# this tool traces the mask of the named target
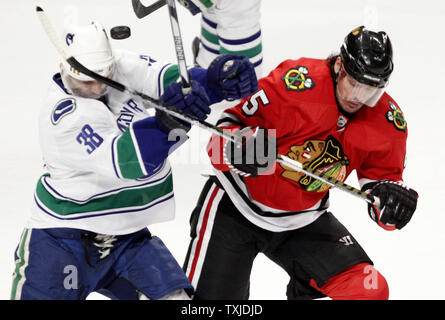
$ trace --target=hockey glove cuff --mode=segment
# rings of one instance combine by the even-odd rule
[[[275,137],[268,134],[267,129],[260,127],[253,128],[251,127],[246,127],[234,133],[240,137],[241,137],[241,145],[230,141],[226,141],[223,149],[224,157],[224,162],[228,165],[231,170],[240,175],[246,177],[257,177],[258,175],[269,174],[273,173],[277,156],[277,142]]]
[[[156,119],[159,125],[159,127],[163,132],[168,133],[172,130],[179,129],[183,130],[187,132],[191,129],[191,125],[188,123],[170,115],[165,112],[158,109],[156,109],[156,114],[155,112]]]

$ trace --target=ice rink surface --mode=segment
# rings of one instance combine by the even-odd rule
[[[331,191],[331,210],[361,244],[389,283],[391,299],[445,299],[445,280],[443,276],[445,268],[445,176],[442,168],[445,161],[445,68],[444,64],[445,40],[445,2],[437,0],[343,0],[281,1],[262,0],[262,27],[265,75],[284,59],[304,57],[323,58],[338,51],[345,35],[354,28],[363,24],[388,33],[393,43],[395,68],[387,91],[400,105],[408,122],[409,132],[407,151],[407,165],[404,175],[405,182],[420,193],[418,208],[410,223],[402,231],[386,232],[369,219],[365,203],[338,190]],[[35,5],[41,5],[61,31],[67,17],[77,17],[80,24],[96,18],[109,28],[116,25],[130,25],[133,34],[129,39],[111,42],[115,48],[123,48],[149,55],[160,60],[176,62],[167,9],[163,8],[144,19],[138,20],[133,13],[130,0],[58,1],[1,0],[0,5],[0,29],[2,33],[0,56],[0,113],[2,120],[0,140],[1,151],[0,206],[1,219],[0,246],[0,299],[9,299],[14,262],[13,254],[28,215],[36,181],[43,171],[37,128],[37,115],[51,77],[57,70],[59,58],[43,31],[35,14]],[[176,220],[149,227],[151,231],[163,240],[181,265],[185,256],[189,240],[188,219],[206,179],[200,175],[207,165],[204,149],[209,135],[194,127],[191,132],[191,138],[172,159],[177,207]],[[284,299],[288,275],[261,255],[256,260],[252,271],[250,299]],[[179,20],[188,63],[192,63],[191,42],[200,30],[200,19],[178,5]],[[213,108],[210,122],[214,122],[226,105],[218,105]],[[353,173],[346,182],[358,187],[357,177]],[[104,299],[98,294],[92,294],[88,299]]]

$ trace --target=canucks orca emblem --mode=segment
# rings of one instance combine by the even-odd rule
[[[76,107],[76,102],[74,98],[68,98],[66,99],[60,100],[56,105],[51,114],[51,121],[53,125],[57,125],[61,120],[64,117],[69,114],[70,114],[75,111]]]
[[[74,34],[68,33],[67,32],[65,39],[67,46],[70,46],[73,42],[74,38]]]
[[[386,117],[389,122],[394,124],[395,128],[398,130],[405,132],[407,124],[403,114],[400,108],[398,108],[395,104],[390,101],[389,100],[389,104],[390,110],[386,113]]]
[[[282,79],[284,81],[287,90],[296,91],[300,92],[308,89],[312,89],[315,85],[312,79],[308,76],[309,72],[306,66],[297,66],[296,68],[292,68],[288,70]]]

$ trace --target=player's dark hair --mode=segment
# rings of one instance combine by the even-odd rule
[[[334,65],[337,58],[341,56],[340,55],[339,53],[332,53],[334,54],[330,54],[326,59],[326,63],[330,69],[332,78],[334,81],[335,84],[336,75],[334,71]]]

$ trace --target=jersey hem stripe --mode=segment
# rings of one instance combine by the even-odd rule
[[[125,190],[134,190],[141,189],[149,185],[156,184],[165,179],[172,173],[170,168],[169,171],[163,176],[155,180],[146,182],[146,183],[131,186],[123,187],[116,189],[110,190],[102,193],[96,194],[84,200],[80,200],[68,197],[61,194],[53,187],[50,184],[47,180],[48,175],[43,175],[40,180],[47,191],[52,194],[52,196],[58,199],[73,202],[80,204],[86,203],[96,198],[105,197],[114,194],[118,193]],[[153,176],[149,177],[153,179]]]
[[[85,215],[73,217],[62,217],[56,213],[47,208],[40,202],[36,195],[34,197],[35,202],[39,209],[48,215],[59,220],[63,220],[67,221],[72,220],[76,220],[106,216],[120,214],[135,213],[149,209],[152,207],[167,201],[174,197],[173,191],[172,193],[166,195],[166,197],[148,205],[140,208],[134,209],[123,210],[110,212],[91,213],[91,212]]]
[[[144,206],[173,192],[173,181],[171,173],[167,178],[153,186],[147,186],[144,188],[122,190],[115,194],[100,198],[97,198],[86,203],[78,203],[56,198],[49,192],[46,189],[42,184],[38,183],[36,190],[35,195],[43,205],[56,214],[63,216],[82,214],[107,210],[112,210],[121,209],[125,207],[134,208]]]

